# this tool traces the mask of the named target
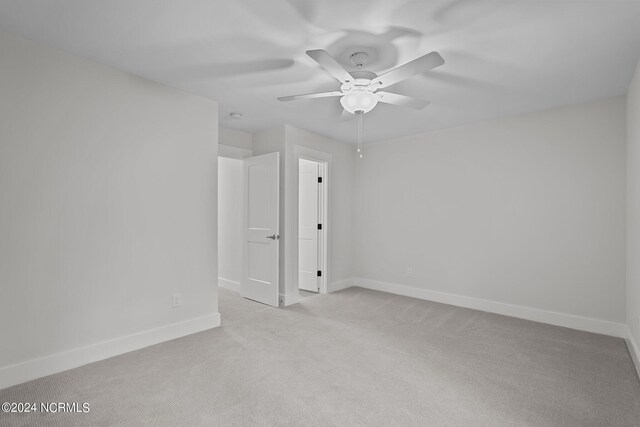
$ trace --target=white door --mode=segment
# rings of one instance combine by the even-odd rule
[[[319,164],[315,162],[310,161],[300,158],[299,163],[299,215],[298,222],[299,228],[298,233],[299,239],[298,243],[299,285],[299,289],[315,292],[319,290],[318,279],[318,216],[318,200],[319,194],[318,190]]]
[[[243,272],[241,286],[241,295],[246,298],[277,307],[279,294],[278,290],[279,234],[279,153],[270,153],[263,155],[249,158],[244,160],[244,217],[243,221],[244,229],[243,249],[244,255]]]

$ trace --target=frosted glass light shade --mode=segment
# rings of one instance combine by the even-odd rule
[[[356,92],[345,95],[341,97],[340,101],[344,109],[351,113],[355,113],[359,111],[366,113],[372,110],[376,105],[378,101],[378,97],[374,93],[367,91],[360,92]]]

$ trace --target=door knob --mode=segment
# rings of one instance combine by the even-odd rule
[[[279,239],[280,237],[279,235],[273,234],[274,235],[266,236],[266,238],[274,240]]]

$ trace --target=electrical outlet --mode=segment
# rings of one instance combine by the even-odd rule
[[[408,267],[406,271],[406,277],[411,278],[415,277],[414,276],[413,268],[412,267]]]
[[[182,294],[180,293],[175,293],[173,294],[172,303],[172,308],[182,307]]]

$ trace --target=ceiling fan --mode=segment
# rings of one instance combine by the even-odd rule
[[[416,75],[433,69],[444,64],[444,60],[438,52],[432,52],[397,67],[379,76],[373,72],[362,69],[368,58],[367,54],[363,52],[355,52],[350,58],[356,69],[350,72],[346,71],[339,63],[324,50],[307,50],[306,53],[342,84],[339,91],[316,93],[279,97],[279,101],[287,101],[328,97],[341,97],[340,101],[344,109],[343,118],[352,114],[363,114],[369,112],[380,102],[417,109],[421,109],[427,106],[429,102],[407,96],[380,90]]]

